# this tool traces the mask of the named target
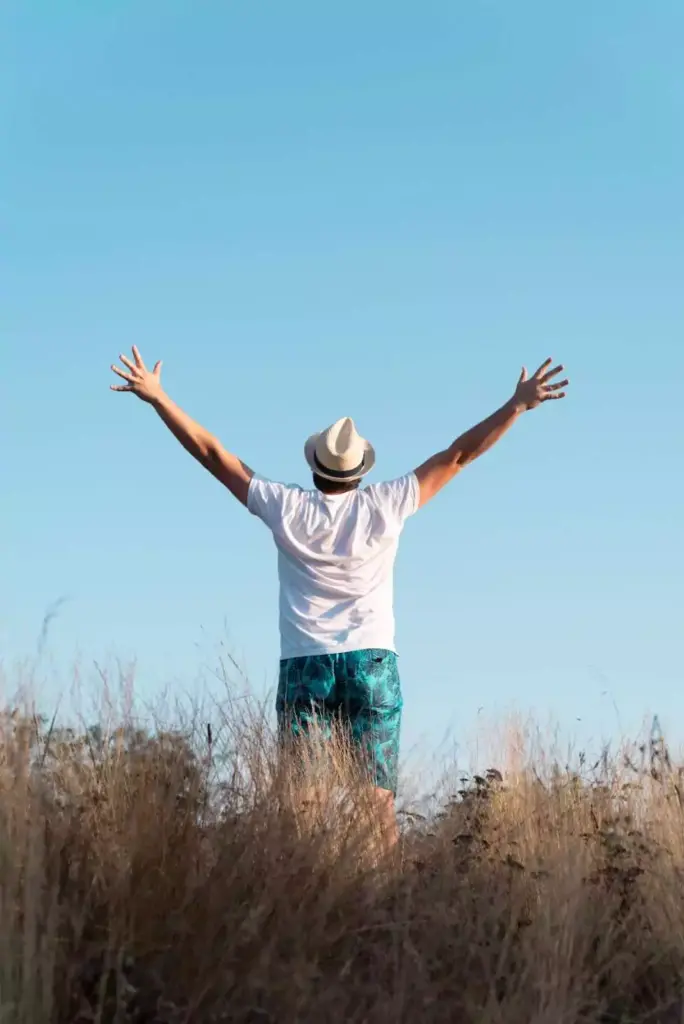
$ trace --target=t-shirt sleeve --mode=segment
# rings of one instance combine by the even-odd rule
[[[420,496],[418,480],[415,473],[413,472],[393,480],[373,485],[368,489],[373,499],[385,514],[402,523],[418,510]]]
[[[270,481],[255,474],[251,479],[248,492],[247,507],[250,512],[259,518],[272,530],[282,521],[287,502],[295,489],[284,484]]]

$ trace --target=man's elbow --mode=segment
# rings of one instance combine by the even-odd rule
[[[455,475],[469,460],[467,450],[457,442],[449,448],[445,454],[445,467],[448,473]]]
[[[208,465],[216,465],[220,464],[223,451],[222,445],[217,438],[210,434],[207,434],[198,439],[198,447],[202,457]]]

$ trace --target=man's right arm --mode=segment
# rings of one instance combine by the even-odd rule
[[[420,495],[419,507],[422,507],[456,476],[462,469],[492,447],[507,432],[522,413],[549,400],[562,398],[566,395],[562,389],[568,385],[567,379],[557,383],[550,383],[564,368],[560,366],[548,370],[552,360],[548,358],[529,380],[524,367],[513,397],[494,413],[459,437],[446,449],[432,456],[415,471],[419,483]]]

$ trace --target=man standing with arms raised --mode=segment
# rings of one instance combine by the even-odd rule
[[[378,816],[387,837],[397,837],[394,799],[396,795],[402,698],[394,636],[393,571],[399,538],[406,520],[427,503],[467,465],[498,442],[522,414],[546,402],[563,398],[568,380],[556,381],[563,369],[548,358],[530,378],[524,368],[513,394],[498,410],[404,477],[360,489],[360,483],[376,464],[374,447],[360,436],[352,419],[343,418],[305,442],[304,455],[313,475],[313,489],[276,483],[259,476],[171,400],[161,386],[161,362],[149,371],[135,346],[132,360],[120,355],[123,368],[113,365],[112,370],[125,381],[111,390],[132,393],[151,405],[180,443],[271,531],[279,554],[281,656],[277,706],[280,731],[296,737],[307,732],[315,722],[327,731],[336,719],[345,726],[367,769]]]

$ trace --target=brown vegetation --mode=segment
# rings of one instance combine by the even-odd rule
[[[436,816],[404,815],[404,835],[396,859],[372,862],[363,786],[341,744],[329,762],[315,749],[304,770],[319,795],[304,817],[294,810],[295,770],[277,757],[272,737],[259,711],[235,703],[223,721],[189,730],[141,733],[130,722],[114,730],[64,731],[18,713],[3,716],[0,744],[0,1020],[29,1024],[104,1022],[293,1022],[559,1024],[681,1021],[681,986],[684,975],[684,841],[680,778],[660,742],[578,771],[523,759],[503,777],[495,770],[460,783]]]

